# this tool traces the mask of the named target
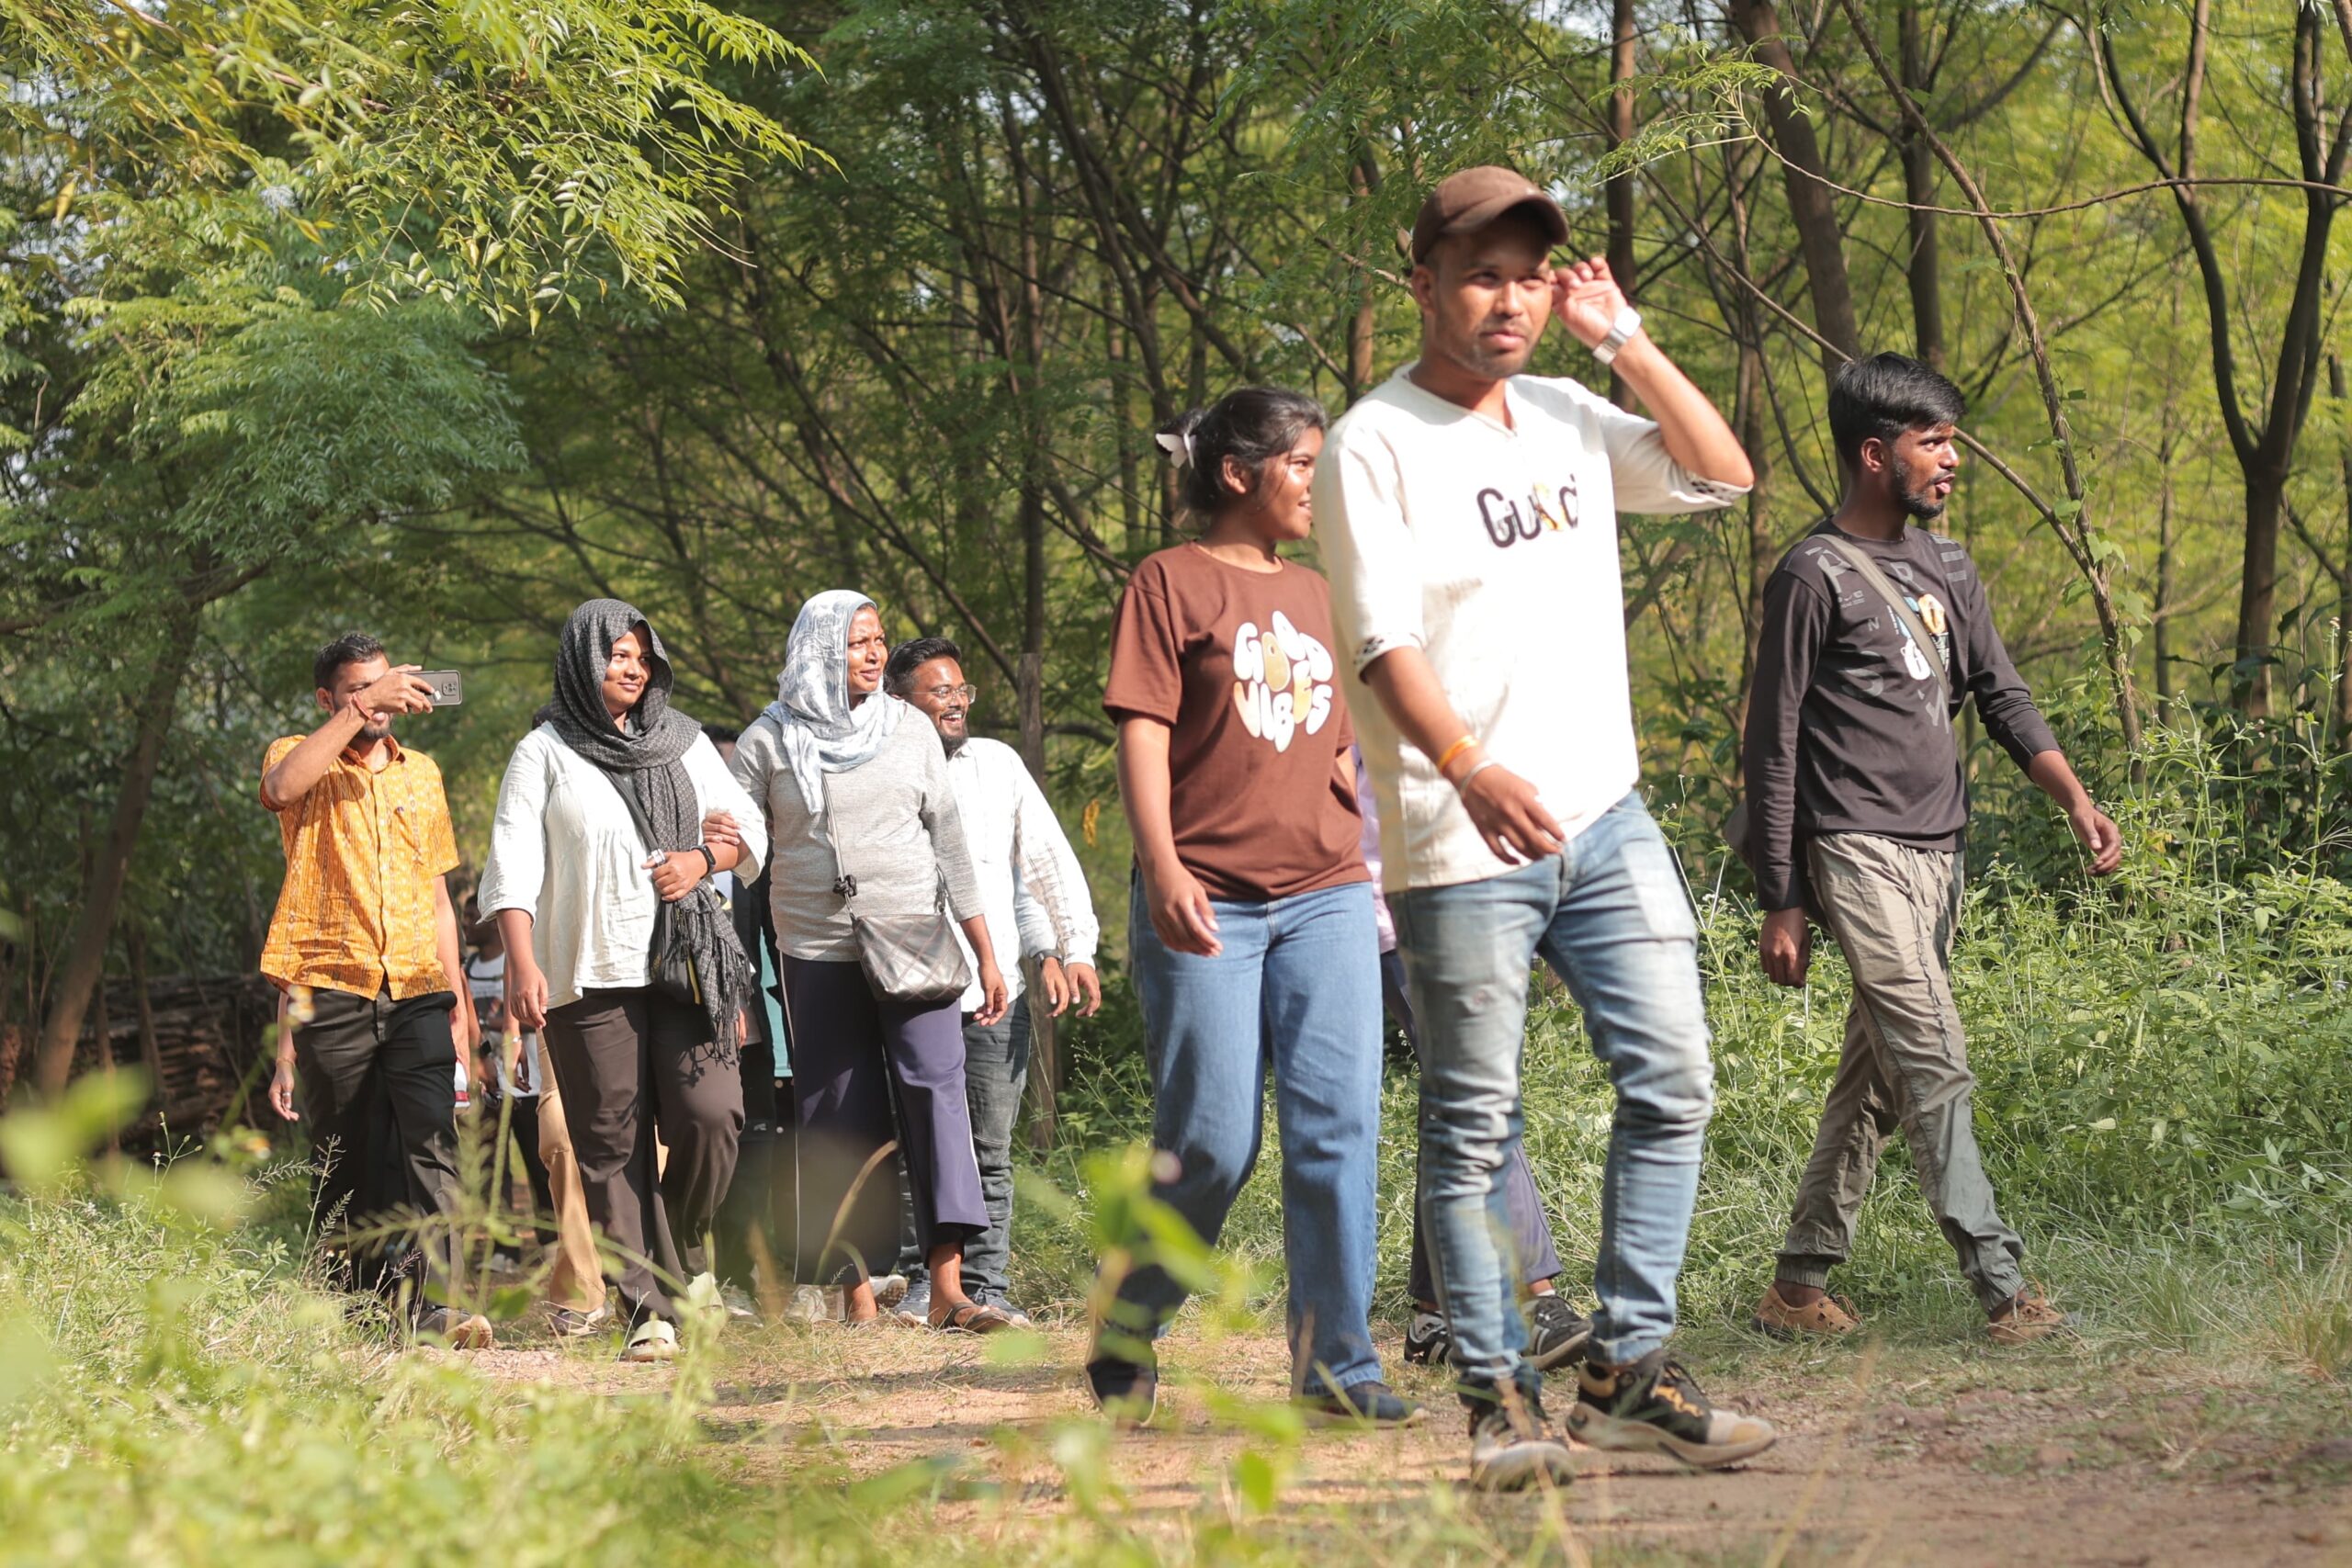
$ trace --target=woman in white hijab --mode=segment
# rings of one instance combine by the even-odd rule
[[[801,1254],[818,1283],[844,1286],[844,1317],[864,1323],[878,1316],[869,1277],[896,1258],[899,1190],[886,1156],[899,1141],[933,1287],[929,1320],[933,1328],[992,1333],[1011,1320],[964,1294],[960,1269],[963,1242],[989,1226],[967,1107],[960,998],[919,1005],[876,994],[862,966],[849,901],[862,917],[922,916],[944,904],[976,953],[986,1000],[977,1021],[991,1024],[1006,1009],[1006,988],[993,953],[940,741],[933,727],[881,688],[888,644],[873,601],[850,591],[831,591],[810,598],[795,621],[775,702],[741,736],[732,770],[770,825],[774,924],[782,962],[799,1136]]]

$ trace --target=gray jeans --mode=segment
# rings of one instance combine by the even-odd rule
[[[965,1241],[962,1263],[964,1290],[974,1300],[1001,1301],[1009,1292],[1010,1231],[1014,1189],[1012,1144],[1023,1098],[1031,1053],[1030,996],[1024,991],[994,1026],[978,1026],[967,1014],[963,1026],[966,1089],[974,1146],[989,1222],[988,1230]],[[911,1282],[925,1277],[922,1249],[915,1243],[910,1205],[904,1210],[899,1269]]]
[[[1899,1126],[1909,1146],[1927,1203],[1984,1305],[1996,1307],[2023,1289],[2021,1241],[1998,1216],[1973,1129],[1973,1077],[1951,984],[1950,964],[1962,894],[1962,858],[1955,852],[1917,849],[1874,835],[1845,833],[1815,838],[1806,848],[1814,908],[1847,958],[1855,988],[1838,1067],[1803,1178],[1777,1268],[1778,1279],[1796,1285],[1826,1286],[1828,1269],[1849,1255],[1857,1213],[1873,1176],[1884,1140]]]

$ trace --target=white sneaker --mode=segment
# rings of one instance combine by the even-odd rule
[[[785,1314],[787,1321],[812,1325],[837,1320],[842,1315],[838,1293],[811,1284],[802,1284],[795,1287],[788,1301]]]
[[[888,1310],[896,1306],[906,1298],[910,1289],[910,1281],[904,1274],[894,1271],[888,1275],[871,1277],[869,1281],[877,1305],[880,1309]]]
[[[666,1320],[648,1319],[632,1333],[620,1359],[627,1362],[646,1363],[667,1361],[676,1357],[679,1348],[675,1327]]]

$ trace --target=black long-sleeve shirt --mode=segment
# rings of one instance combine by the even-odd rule
[[[1913,525],[1891,542],[1843,536],[1861,547],[1900,589],[1948,662],[1951,716],[1939,715],[1932,651],[1918,649],[1881,594],[1824,537],[1841,532],[1826,520],[1789,552],[1770,579],[1743,749],[1752,852],[1762,908],[1784,909],[1804,902],[1803,839],[1823,833],[1854,831],[1890,837],[1925,848],[1956,849],[1967,821],[1968,803],[1953,725],[1961,702],[1973,694],[1984,726],[2021,767],[2057,744],[2001,642],[1981,581],[1962,546]]]

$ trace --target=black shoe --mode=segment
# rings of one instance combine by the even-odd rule
[[[1775,1428],[1762,1419],[1714,1408],[1689,1373],[1660,1348],[1625,1367],[1611,1367],[1588,1360],[1578,1372],[1579,1394],[1567,1420],[1570,1435],[1596,1449],[1664,1454],[1693,1467],[1710,1469],[1739,1463],[1769,1449],[1776,1439]]]
[[[1445,1364],[1453,1348],[1449,1320],[1441,1313],[1421,1311],[1417,1308],[1409,1320],[1403,1348],[1403,1359],[1408,1364],[1430,1366]]]
[[[1565,1487],[1575,1479],[1569,1445],[1553,1428],[1539,1403],[1530,1397],[1515,1401],[1516,1409],[1500,1404],[1486,1404],[1471,1411],[1469,1424],[1471,1446],[1470,1480],[1474,1486],[1491,1491],[1513,1491],[1544,1484]]]
[[[1400,1427],[1418,1423],[1423,1416],[1422,1406],[1396,1393],[1384,1382],[1373,1381],[1350,1385],[1343,1389],[1302,1396],[1298,1402],[1309,1423],[1317,1425],[1361,1425],[1374,1427]]]
[[[1085,1370],[1089,1386],[1096,1404],[1117,1427],[1139,1427],[1149,1423],[1157,1412],[1157,1365],[1142,1364],[1118,1357],[1098,1356],[1088,1362]]]
[[[1555,1370],[1582,1351],[1591,1337],[1592,1325],[1589,1319],[1578,1314],[1556,1292],[1532,1296],[1523,1312],[1530,1335],[1525,1359],[1540,1371]]]

